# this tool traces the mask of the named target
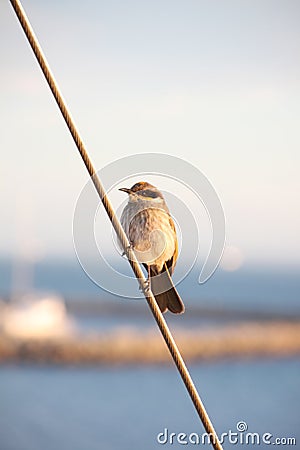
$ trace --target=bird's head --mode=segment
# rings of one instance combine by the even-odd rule
[[[146,202],[148,201],[160,203],[164,201],[163,195],[161,193],[156,187],[147,182],[139,182],[135,184],[130,188],[121,188],[118,190],[125,192],[129,195],[129,201],[131,202],[142,201]]]

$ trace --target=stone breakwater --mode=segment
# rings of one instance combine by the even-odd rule
[[[4,335],[0,335],[0,364],[15,363],[56,364],[63,365],[87,365],[91,364],[110,365],[151,364],[171,364],[171,359],[158,329],[145,332],[132,328],[118,328],[112,331],[100,334],[75,335],[71,337],[56,339],[17,339]],[[177,329],[173,330],[174,337],[185,359],[190,362],[211,361],[225,359],[279,358],[300,356],[300,322],[284,322],[246,322],[233,324],[213,329],[205,329],[200,331]]]

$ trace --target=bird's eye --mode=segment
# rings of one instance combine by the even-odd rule
[[[158,192],[151,190],[145,190],[140,193],[145,197],[148,198],[152,199],[151,198],[155,199],[159,197],[160,195],[159,196]]]

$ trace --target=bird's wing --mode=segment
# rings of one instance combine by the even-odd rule
[[[175,267],[178,256],[178,242],[177,238],[175,225],[173,220],[171,216],[169,218],[169,223],[174,233],[175,241],[175,248],[174,253],[171,259],[167,261],[166,260],[166,265],[169,271],[170,275],[172,275]]]

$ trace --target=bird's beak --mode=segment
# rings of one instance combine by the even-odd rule
[[[122,191],[128,194],[131,194],[132,193],[131,189],[125,188],[120,188],[119,191]]]

